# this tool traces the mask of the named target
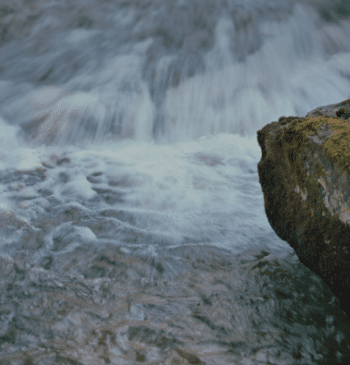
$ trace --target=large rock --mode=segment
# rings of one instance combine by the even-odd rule
[[[350,118],[350,99],[341,103],[315,109],[302,118],[296,117],[281,117],[278,122],[273,122],[258,131],[258,141],[262,150],[262,157],[258,165],[259,178],[264,196],[266,215],[273,229],[280,238],[286,241],[293,247],[302,263],[321,277],[329,286],[338,299],[344,312],[350,317]]]

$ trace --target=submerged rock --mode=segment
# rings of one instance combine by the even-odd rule
[[[293,247],[302,263],[321,277],[339,299],[342,310],[350,317],[350,152],[350,99],[340,103],[318,108],[308,113],[305,118],[293,117],[281,117],[278,122],[272,122],[257,132],[259,144],[262,150],[262,156],[258,165],[259,179],[263,191],[267,218],[277,235]]]

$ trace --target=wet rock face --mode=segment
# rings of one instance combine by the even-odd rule
[[[258,131],[258,141],[262,150],[262,157],[258,165],[259,180],[263,190],[266,215],[272,227],[279,237],[289,243],[295,250],[301,262],[320,276],[329,286],[338,299],[344,312],[350,317],[350,153],[350,99],[340,103],[318,108],[308,113],[305,118],[281,117],[278,122],[273,122]]]

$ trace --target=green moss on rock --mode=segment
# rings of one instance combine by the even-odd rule
[[[326,117],[322,117],[318,117],[300,118],[296,119],[287,127],[283,130],[283,142],[293,143],[296,149],[300,152],[309,144],[308,137],[316,134],[319,128],[324,125],[330,128],[333,135],[324,142],[323,149],[328,159],[336,164],[336,165],[350,174],[350,151],[349,147],[350,137],[350,121],[340,118]],[[283,116],[279,121],[283,123]]]

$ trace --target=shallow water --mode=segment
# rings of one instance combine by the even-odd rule
[[[311,109],[346,99],[350,90],[350,10],[346,1],[309,0],[297,1],[194,1],[68,0],[60,1],[0,1],[0,364],[170,364],[347,364],[350,359],[350,326],[336,299],[319,278],[303,266],[287,243],[277,238],[266,218],[256,167],[261,155],[255,131],[283,115],[304,115]]]

